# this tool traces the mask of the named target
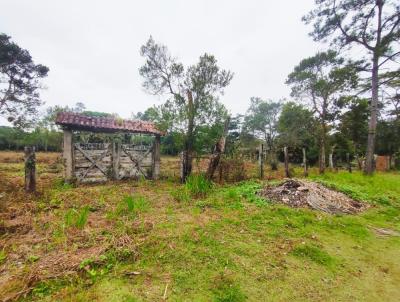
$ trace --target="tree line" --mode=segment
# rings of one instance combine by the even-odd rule
[[[247,112],[242,115],[231,116],[219,99],[234,76],[233,72],[221,68],[213,54],[204,53],[194,65],[185,66],[170,53],[167,47],[151,38],[139,49],[144,61],[139,72],[143,79],[143,87],[148,93],[161,96],[165,100],[162,104],[134,114],[133,118],[154,121],[160,128],[168,133],[162,140],[162,153],[174,155],[182,152],[183,179],[191,174],[193,157],[212,152],[215,143],[223,133],[226,122],[230,120],[225,153],[232,156],[251,154],[261,141],[265,143],[268,160],[274,170],[282,156],[281,147],[288,146],[293,161],[299,161],[302,149],[306,148],[310,163],[318,163],[320,173],[325,171],[327,160],[340,162],[348,154],[355,159],[360,166],[363,161],[365,173],[370,174],[374,171],[374,154],[398,155],[400,139],[399,113],[400,109],[400,70],[398,60],[400,56],[400,5],[395,0],[316,0],[314,9],[303,17],[304,23],[312,25],[311,37],[316,41],[327,44],[326,51],[321,51],[300,61],[287,76],[286,83],[291,89],[291,100],[271,100],[260,97],[252,97]],[[38,116],[33,114],[40,103],[40,78],[46,77],[49,68],[34,64],[28,52],[22,49],[3,34],[0,38],[0,55],[2,80],[0,106],[0,114],[18,126],[28,124],[27,116]],[[74,110],[74,108],[49,108],[46,116],[33,123],[33,130],[24,133],[46,149],[54,147],[52,118],[57,110]],[[21,142],[13,143],[3,141],[0,146],[20,146]],[[3,127],[2,132],[12,131]],[[89,114],[104,114],[93,112],[85,112]]]

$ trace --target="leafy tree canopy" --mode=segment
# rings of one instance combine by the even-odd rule
[[[43,65],[34,63],[31,56],[28,51],[19,47],[16,43],[12,42],[10,37],[4,34],[0,34],[0,115],[6,118],[10,122],[17,126],[26,126],[30,120],[34,118],[37,113],[37,109],[41,104],[39,89],[42,88],[40,80],[48,75],[49,68]]]

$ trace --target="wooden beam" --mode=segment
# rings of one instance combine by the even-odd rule
[[[64,134],[63,147],[64,170],[64,176],[66,181],[71,181],[73,177],[73,133],[72,131],[68,129],[64,129],[63,134]]]
[[[160,148],[161,146],[160,141],[160,137],[158,134],[155,138],[153,148],[152,167],[152,176],[153,180],[155,180],[159,179],[160,173]]]

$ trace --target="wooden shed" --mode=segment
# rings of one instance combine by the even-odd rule
[[[164,133],[158,130],[153,122],[116,119],[111,117],[99,117],[87,116],[82,114],[67,112],[62,112],[57,115],[56,123],[62,127],[64,135],[63,146],[63,154],[65,170],[65,180],[70,181],[75,180],[80,183],[96,182],[105,181],[110,179],[119,180],[125,178],[138,178],[143,177],[149,179],[158,179],[160,172],[160,137]],[[79,141],[77,133],[81,132],[111,134],[106,141],[99,142],[87,142]],[[152,137],[149,144],[140,143],[124,142],[117,138],[121,136],[143,135]]]

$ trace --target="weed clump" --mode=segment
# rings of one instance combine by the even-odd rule
[[[124,197],[120,203],[119,203],[115,212],[116,215],[118,216],[127,214],[135,216],[140,213],[145,212],[149,209],[150,205],[148,201],[145,197],[141,196],[135,196],[129,195]]]
[[[83,229],[85,226],[87,222],[88,216],[90,211],[89,206],[85,206],[79,211],[75,209],[72,209],[68,210],[65,216],[65,224],[68,228],[69,227],[73,226],[79,229]]]

